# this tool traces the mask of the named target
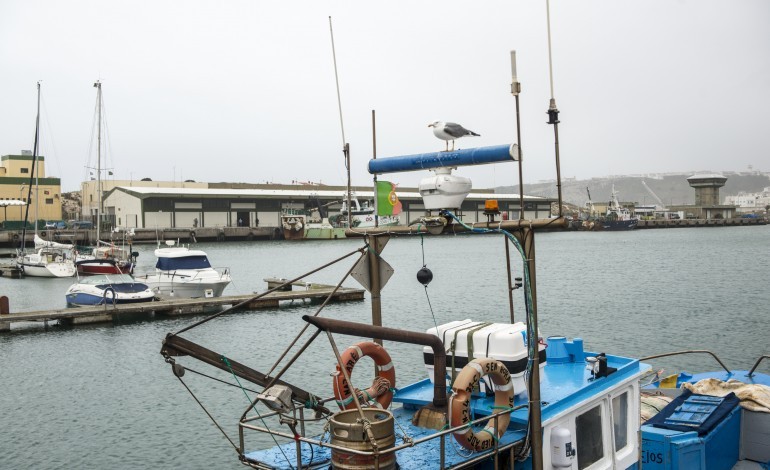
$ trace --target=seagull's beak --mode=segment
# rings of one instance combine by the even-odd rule
[[[427,126],[428,127],[434,127],[434,124],[432,123]]]

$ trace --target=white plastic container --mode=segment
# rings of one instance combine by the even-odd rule
[[[515,394],[526,397],[526,386],[524,378],[527,364],[526,325],[521,322],[512,324],[504,323],[485,323],[468,319],[452,322],[428,329],[427,333],[436,335],[441,338],[447,352],[446,356],[447,372],[447,385],[451,386],[451,377],[455,377],[464,366],[471,360],[478,358],[491,357],[504,363],[511,374]],[[425,365],[431,382],[435,382],[433,359],[433,351],[429,346],[423,349]],[[540,368],[544,367],[546,361],[544,345],[539,344]],[[486,380],[482,380],[480,392],[487,393]],[[454,342],[454,374],[452,374],[452,346]],[[472,356],[469,360],[469,350]]]

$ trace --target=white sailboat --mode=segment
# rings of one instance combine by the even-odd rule
[[[39,237],[37,231],[37,190],[38,186],[36,165],[38,148],[39,127],[40,89],[39,81],[37,87],[37,110],[36,127],[31,178],[35,177],[35,251],[27,252],[25,247],[26,229],[29,212],[28,207],[25,217],[21,240],[21,245],[17,252],[16,265],[26,276],[35,277],[73,277],[76,272],[73,253],[73,245],[49,242]],[[29,194],[31,197],[32,189],[32,183],[30,180]]]
[[[77,271],[80,275],[133,273],[133,269],[135,265],[135,257],[131,249],[131,245],[126,246],[119,246],[112,242],[106,242],[99,239],[101,234],[101,222],[103,211],[103,206],[101,178],[102,168],[101,164],[102,130],[102,112],[103,106],[101,82],[97,80],[94,85],[97,90],[97,113],[98,117],[97,128],[97,196],[96,225],[96,245],[90,249],[76,253],[76,263]]]

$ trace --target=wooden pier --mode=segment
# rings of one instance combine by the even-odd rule
[[[240,305],[239,310],[248,310],[278,308],[282,302],[303,301],[324,301],[334,290],[334,286],[301,282],[292,284],[300,290],[278,290],[255,299],[258,294],[253,294],[192,299],[188,298],[167,298],[157,301],[131,304],[68,308],[52,310],[9,313],[7,297],[0,298],[0,332],[10,331],[11,324],[21,322],[48,322],[57,321],[61,324],[71,325],[110,322],[125,316],[156,314],[170,316],[207,313],[218,308]],[[340,287],[332,297],[331,301],[351,301],[364,299],[364,290]],[[280,285],[280,279],[266,279],[269,286]]]
[[[739,226],[753,226],[766,225],[767,221],[763,218],[732,218],[728,219],[664,219],[640,220],[637,229],[672,228],[699,227],[716,227]]]

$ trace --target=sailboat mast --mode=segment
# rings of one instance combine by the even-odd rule
[[[102,106],[101,82],[97,80],[94,85],[97,89],[97,111],[98,115],[97,144],[97,207],[96,236],[97,244],[101,234],[102,195],[101,174],[101,150]]]
[[[347,203],[347,228],[352,228],[351,186],[350,165],[350,154],[349,145],[346,140],[344,128],[343,117],[337,67],[336,54],[331,16],[329,16],[329,22],[331,42],[337,95],[341,129],[343,145],[343,151],[346,169],[347,171],[347,193],[346,197]]]
[[[21,252],[23,253],[25,249],[26,230],[29,213],[29,209],[32,192],[32,182],[33,178],[36,174],[36,165],[39,142],[39,127],[41,86],[39,80],[37,83],[37,100],[36,121],[34,142],[33,149],[33,155],[28,192],[27,203],[25,211],[24,223],[22,229],[22,235],[20,244]],[[35,232],[37,232],[37,214],[35,220],[36,221]]]

